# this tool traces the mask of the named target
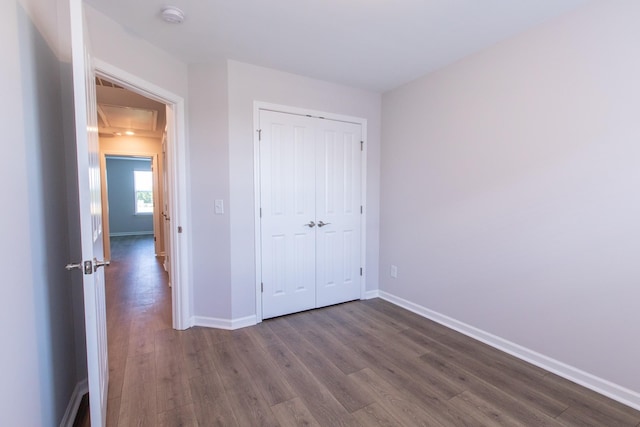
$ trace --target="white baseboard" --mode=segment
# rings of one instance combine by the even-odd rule
[[[82,398],[88,391],[88,381],[85,379],[77,383],[73,391],[68,405],[59,427],[73,427]]]
[[[371,291],[366,291],[363,299],[367,300],[379,297],[379,290],[369,290]]]
[[[640,410],[640,393],[621,386],[539,353],[444,315],[386,292],[378,291],[379,297],[394,304],[434,321],[509,354],[560,376],[635,409]]]
[[[192,318],[191,325],[229,330],[234,330],[258,324],[256,315],[252,315],[246,317],[235,319],[225,319],[206,317],[196,316]]]

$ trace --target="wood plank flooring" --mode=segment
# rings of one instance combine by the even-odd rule
[[[185,331],[171,330],[169,289],[159,262],[154,259],[152,239],[120,238],[112,244],[112,265],[107,271],[107,300],[110,370],[110,380],[107,422],[109,426],[500,426],[623,426],[640,427],[640,412],[634,410],[382,300],[358,301],[269,320],[255,326],[234,331],[227,331],[195,327]]]

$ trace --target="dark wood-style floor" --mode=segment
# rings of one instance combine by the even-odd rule
[[[640,426],[640,412],[636,411],[379,299],[354,302],[265,321],[259,325],[235,331],[227,331],[195,327],[185,331],[172,331],[170,317],[170,295],[161,266],[154,258],[152,241],[138,238],[113,241],[112,265],[107,272],[110,379],[107,425],[114,426],[416,426],[474,426],[515,425],[538,426]]]

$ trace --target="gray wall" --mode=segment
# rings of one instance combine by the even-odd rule
[[[118,235],[153,234],[153,215],[149,214],[139,215],[135,215],[134,182],[133,174],[135,170],[146,171],[151,171],[151,159],[134,159],[112,158],[108,157],[106,161],[107,188],[109,207],[109,226],[111,236]]]
[[[2,234],[0,241],[0,258],[5,292],[0,300],[0,340],[4,349],[0,354],[0,425],[53,426],[60,424],[81,370],[77,368],[73,301],[78,291],[72,287],[72,273],[65,272],[64,265],[70,261],[69,225],[67,207],[67,171],[66,156],[73,143],[65,138],[68,130],[64,126],[63,100],[68,94],[63,93],[70,68],[60,62],[54,48],[49,43],[57,34],[43,34],[31,16],[56,16],[56,2],[33,2],[28,15],[19,2],[9,1],[0,19],[0,55],[3,59],[0,80],[5,82],[0,116],[4,120],[3,154],[0,158],[0,169],[3,175],[0,186]]]
[[[381,290],[526,348],[551,359],[587,373],[583,378],[640,405],[640,341],[638,337],[640,219],[640,119],[640,59],[637,42],[640,38],[640,1],[595,2],[568,15],[383,95],[383,128],[381,216]],[[390,265],[398,265],[398,279],[390,278]]]
[[[191,237],[193,250],[191,254],[192,270],[194,287],[193,310],[196,315],[232,319],[230,255],[230,234],[229,215],[214,215],[214,199],[221,199],[225,201],[225,210],[229,210],[229,170],[227,73],[226,60],[216,64],[189,66],[189,132],[190,148],[190,191],[192,195],[201,194],[208,197],[191,197],[191,221],[194,232]]]

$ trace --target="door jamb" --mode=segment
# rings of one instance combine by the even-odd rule
[[[366,264],[366,242],[367,206],[366,202],[367,176],[367,119],[356,117],[301,108],[258,101],[254,101],[253,111],[254,139],[254,236],[256,281],[255,285],[256,293],[256,322],[259,323],[263,321],[262,300],[261,236],[260,207],[260,164],[259,131],[260,127],[259,116],[261,110],[265,110],[290,114],[308,116],[352,123],[361,125],[361,135],[363,143],[361,171],[361,202],[363,209],[361,224],[361,254],[360,259],[362,270],[360,299],[366,299],[366,279],[367,275]]]
[[[129,90],[167,105],[167,137],[169,142],[167,146],[167,171],[169,178],[168,198],[170,214],[173,224],[169,238],[170,242],[170,254],[174,266],[171,270],[172,313],[173,329],[182,330],[192,327],[191,298],[192,287],[190,267],[188,263],[191,234],[188,222],[189,216],[186,167],[187,161],[185,107],[185,99],[152,83],[97,58],[93,58],[97,76],[105,78]]]

